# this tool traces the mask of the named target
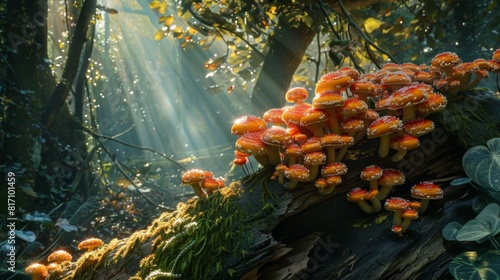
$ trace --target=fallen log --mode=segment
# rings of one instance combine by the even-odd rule
[[[192,279],[416,279],[424,278],[441,279],[451,278],[446,266],[456,254],[472,246],[479,248],[477,244],[466,243],[459,245],[442,240],[441,231],[446,224],[453,221],[462,223],[475,215],[470,209],[472,191],[468,186],[450,187],[449,183],[452,179],[463,176],[461,159],[465,149],[460,146],[455,135],[449,133],[442,127],[421,139],[422,146],[408,154],[403,161],[395,163],[388,158],[382,159],[376,155],[378,141],[363,141],[350,150],[344,161],[349,170],[342,183],[331,195],[320,195],[312,183],[301,183],[296,191],[285,191],[279,183],[270,179],[273,169],[263,169],[226,188],[221,189],[207,198],[190,200],[186,203],[179,203],[175,211],[165,213],[153,221],[149,227],[122,240],[113,240],[98,250],[86,253],[73,263],[66,263],[61,270],[51,273],[47,279],[164,279],[169,278]],[[432,203],[426,213],[413,223],[401,238],[391,232],[392,214],[384,210],[378,213],[369,215],[362,212],[357,205],[346,200],[345,192],[355,187],[364,187],[368,184],[359,178],[360,171],[371,163],[387,168],[398,168],[406,174],[406,183],[390,195],[408,198],[411,185],[424,180],[429,180],[439,183],[444,189],[444,199]]]

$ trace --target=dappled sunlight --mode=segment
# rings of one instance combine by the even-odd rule
[[[198,48],[181,49],[177,40],[171,37],[167,37],[155,42],[154,35],[158,26],[153,24],[157,17],[154,10],[138,7],[130,8],[120,1],[110,1],[107,5],[123,12],[116,16],[104,14],[103,20],[110,22],[97,25],[101,33],[110,34],[105,46],[98,47],[109,48],[111,57],[103,57],[108,51],[93,52],[97,61],[108,60],[105,66],[107,70],[115,73],[103,73],[109,78],[102,86],[97,85],[95,91],[102,92],[97,113],[106,127],[101,127],[101,133],[108,135],[114,135],[134,127],[119,138],[140,146],[150,147],[169,156],[191,167],[199,165],[196,159],[210,157],[213,165],[221,168],[218,173],[226,169],[232,157],[234,136],[229,133],[233,119],[245,113],[249,108],[249,95],[238,86],[231,92],[227,91],[230,81],[216,75],[205,79],[210,70],[203,68],[205,62],[211,55],[210,51],[204,51]],[[108,143],[117,155],[125,157],[139,152],[120,147],[115,143]],[[224,51],[215,47],[211,52]],[[151,154],[143,155],[148,158],[155,157]],[[106,119],[113,120],[111,126]],[[140,30],[140,32],[131,32],[131,30]],[[115,79],[110,78],[115,75]]]

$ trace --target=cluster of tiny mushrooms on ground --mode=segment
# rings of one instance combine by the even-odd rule
[[[419,137],[433,131],[434,123],[425,117],[430,114],[445,109],[447,102],[446,95],[455,95],[459,92],[473,88],[490,73],[500,74],[500,49],[496,49],[491,60],[477,59],[472,62],[463,62],[455,53],[445,52],[435,55],[430,66],[424,65],[387,63],[377,72],[360,75],[357,70],[347,67],[323,75],[316,85],[312,104],[306,103],[308,92],[303,86],[289,89],[284,98],[294,105],[267,110],[262,118],[250,115],[237,118],[230,132],[241,137],[235,142],[235,165],[245,166],[250,155],[263,167],[275,167],[275,172],[271,179],[277,180],[287,190],[294,190],[300,182],[314,182],[320,194],[325,195],[332,193],[336,186],[342,183],[342,175],[347,174],[347,166],[341,162],[349,148],[365,138],[380,138],[378,153],[381,158],[387,157],[391,149],[397,150],[391,158],[396,162],[402,160],[408,151],[419,147]],[[411,196],[421,201],[411,201],[397,197],[388,197],[393,186],[405,184],[405,175],[399,170],[370,165],[361,172],[360,178],[368,182],[368,189],[356,187],[347,192],[347,199],[358,204],[362,211],[372,214],[381,211],[383,200],[385,209],[394,212],[391,231],[402,237],[410,223],[426,210],[430,200],[442,199],[443,191],[437,184],[427,181],[421,182],[411,187]],[[212,172],[198,169],[191,169],[182,174],[181,185],[191,185],[198,198],[204,198],[225,185],[223,178],[215,178]],[[48,257],[49,265],[33,263],[24,271],[33,275],[33,279],[44,279],[51,271],[60,269],[61,262],[71,261],[71,254],[59,249]],[[104,245],[97,237],[80,242],[79,249],[98,247]],[[375,105],[373,110],[368,107],[369,98]]]

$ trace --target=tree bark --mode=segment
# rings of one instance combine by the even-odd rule
[[[307,48],[310,44],[316,33],[312,28],[302,22],[297,28],[284,26],[276,30],[274,35],[271,39],[269,50],[266,55],[255,85],[253,90],[252,101],[257,115],[261,114],[270,108],[282,107],[285,102],[284,97],[286,91],[289,87],[295,71],[300,64]]]
[[[70,44],[67,61],[61,79],[53,93],[44,105],[42,112],[42,124],[46,127],[50,127],[59,112],[63,106],[70,90],[78,70],[85,71],[79,67],[80,63],[82,49],[87,40],[87,33],[91,19],[95,15],[96,7],[96,0],[86,0],[84,3],[79,16],[73,37]]]

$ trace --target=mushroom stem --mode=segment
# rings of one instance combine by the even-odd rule
[[[327,187],[328,188],[322,189],[318,189],[318,192],[323,195],[327,195],[333,192],[333,191],[335,188],[337,186],[332,184]]]
[[[403,229],[403,231],[407,231],[406,230],[409,226],[412,220],[413,219],[405,218],[404,218],[402,223],[401,225]]]
[[[380,200],[384,200],[390,193],[392,189],[392,185],[383,185],[380,189],[379,193],[377,194],[376,198]]]
[[[286,185],[285,183],[284,188],[286,190],[292,190],[296,189],[297,185],[298,185],[298,181],[294,180],[289,181]]]
[[[341,134],[340,126],[338,121],[336,109],[332,108],[326,110],[329,116],[328,120],[327,121],[327,125],[330,131],[330,133]]]
[[[346,145],[340,148],[338,153],[337,154],[335,158],[336,161],[342,161],[342,159],[343,159],[345,155],[347,150],[348,150],[348,146]]]
[[[269,149],[269,150],[268,158],[269,164],[275,166],[282,162],[281,161],[280,151],[279,147],[275,146],[274,146]],[[264,166],[266,166],[265,164]]]
[[[310,174],[308,182],[311,182],[315,180],[319,172],[319,165],[313,164],[311,165],[305,166],[310,170]]]
[[[403,108],[403,117],[402,121],[403,123],[407,123],[415,119],[415,106],[408,106]]]
[[[380,137],[380,144],[378,153],[380,157],[384,158],[388,155],[389,151],[390,143],[390,135],[392,134],[385,134]]]
[[[326,147],[326,164],[334,162],[336,159],[336,152],[334,147]]]
[[[201,187],[199,183],[194,183],[189,185],[193,186],[192,187],[196,195],[200,198],[206,197],[207,195],[203,189]],[[91,251],[91,249],[89,246],[89,251]]]
[[[357,202],[362,211],[368,214],[371,214],[375,212],[372,206],[370,206],[365,200],[361,200]]]
[[[369,181],[369,186],[371,190],[377,189],[378,191],[378,183],[377,181],[379,180],[375,179],[373,179]]]
[[[418,208],[418,213],[421,214],[425,212],[428,207],[430,200],[428,199],[424,199],[421,201],[421,205],[419,209]]]
[[[382,208],[380,200],[376,197],[374,197],[374,198],[370,200],[370,201],[372,205],[373,212],[379,212],[381,209]]]
[[[407,150],[398,150],[396,154],[393,155],[392,160],[393,162],[397,162],[402,160],[406,154],[407,152]]]
[[[253,155],[257,162],[263,166],[270,166],[271,164],[268,156],[266,155]]]
[[[398,211],[394,211],[393,221],[393,225],[396,225],[401,226],[402,223],[401,212],[400,210],[396,210]]]

